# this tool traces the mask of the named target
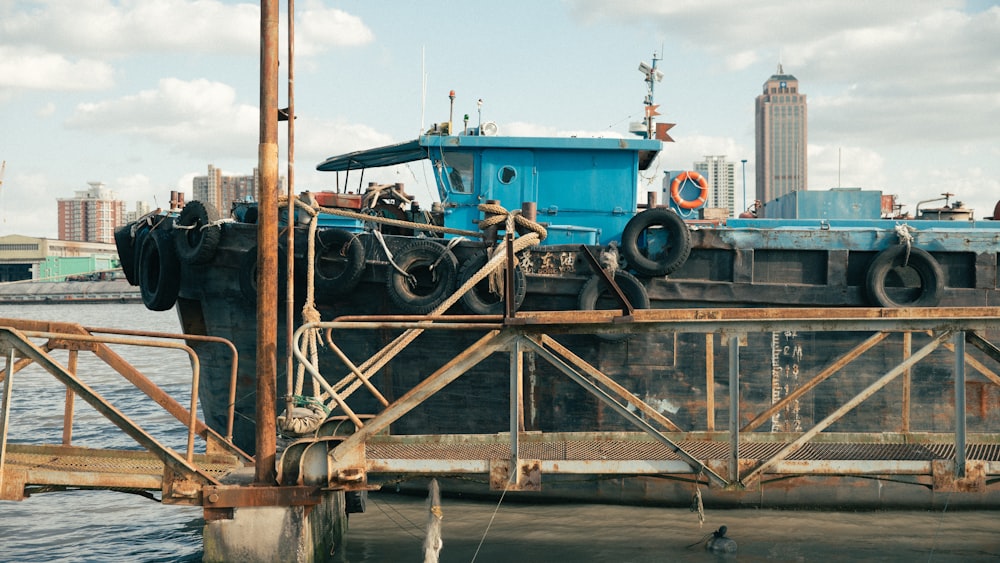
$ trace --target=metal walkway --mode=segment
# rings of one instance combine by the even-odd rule
[[[166,466],[162,460],[150,452],[114,449],[98,449],[67,446],[10,444],[7,449],[4,471],[2,499],[18,499],[24,491],[85,488],[163,491]],[[202,472],[220,481],[242,465],[236,456],[221,454],[212,455],[194,454],[194,465]]]
[[[197,418],[197,405],[200,362],[193,350],[181,341],[200,338],[186,335],[135,332],[111,329],[90,329],[71,323],[0,319],[0,348],[6,360],[5,369],[0,374],[3,390],[0,406],[0,500],[22,500],[33,492],[77,488],[160,491],[164,503],[200,505],[202,501],[202,486],[222,486],[224,477],[252,462],[251,458],[232,444],[231,438],[221,436]],[[40,366],[66,388],[62,427],[62,444],[7,443],[12,401],[18,372],[30,365]],[[187,451],[179,452],[166,446],[77,376],[76,370],[80,352],[89,352],[141,392],[187,427]],[[190,408],[186,408],[142,374],[108,346],[112,344],[176,349],[188,354],[192,371]],[[79,397],[136,442],[136,449],[100,449],[72,446],[75,399]],[[234,376],[238,359],[231,344],[220,339],[202,338],[231,350]],[[205,440],[205,454],[194,454],[195,437]],[[58,361],[51,352],[64,349],[68,354],[66,365]]]

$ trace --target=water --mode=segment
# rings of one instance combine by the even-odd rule
[[[983,511],[828,512],[706,509],[706,523],[700,524],[696,514],[683,509],[574,504],[524,504],[444,498],[440,562],[483,562],[608,561],[631,562],[687,561],[1000,561],[1000,513]],[[138,562],[199,561],[201,557],[201,508],[168,506],[134,495],[113,492],[77,491],[37,494],[22,502],[0,502],[0,562]],[[348,540],[338,562],[422,561],[422,546],[428,515],[425,499],[388,493],[371,494],[367,513],[351,515]],[[36,369],[19,372],[15,377],[10,442],[60,443],[64,389],[49,375]],[[0,317],[72,321],[88,326],[126,328],[173,332],[180,330],[175,314],[149,312],[141,305],[19,305],[0,308]],[[79,372],[82,378],[169,445],[182,450],[186,442],[183,426],[85,352],[80,354]],[[115,347],[118,352],[186,406],[189,402],[190,368],[185,354],[175,351]],[[131,440],[78,399],[73,444],[94,447],[136,447]],[[739,547],[736,556],[712,555],[695,543],[723,524]]]

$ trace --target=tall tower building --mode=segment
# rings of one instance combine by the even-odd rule
[[[716,156],[706,156],[704,161],[693,163],[694,169],[705,178],[709,188],[709,196],[706,206],[712,208],[724,208],[729,210],[729,216],[735,216],[734,197],[735,188],[734,175],[734,163],[727,162],[725,154]]]
[[[807,111],[806,96],[799,92],[798,81],[793,75],[785,74],[780,63],[776,74],[770,77],[763,86],[763,93],[756,98],[756,198],[764,203],[791,192],[807,189]]]
[[[125,224],[126,203],[117,199],[117,195],[100,182],[89,182],[90,189],[77,191],[73,199],[58,199],[58,236],[60,240],[90,242],[114,243],[114,231],[116,227]]]

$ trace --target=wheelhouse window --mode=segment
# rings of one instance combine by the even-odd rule
[[[472,153],[457,152],[448,154],[442,161],[450,190],[455,193],[470,194],[474,192],[474,158]]]

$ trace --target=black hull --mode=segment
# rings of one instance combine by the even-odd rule
[[[869,306],[860,271],[877,252],[859,252],[849,260],[839,251],[811,257],[763,272],[743,250],[725,249],[721,241],[697,234],[689,261],[674,276],[643,281],[653,308],[801,306]],[[704,334],[649,333],[612,341],[585,334],[556,336],[558,341],[668,416],[685,432],[725,430],[728,424],[727,343],[719,336],[710,344],[716,370],[714,411],[709,419],[705,380],[708,342]],[[255,225],[225,224],[220,246],[209,265],[181,265],[177,310],[184,332],[224,337],[237,345],[239,360],[234,440],[245,452],[254,450],[255,302],[239,282],[255,244]],[[741,350],[741,413],[759,413],[872,333],[777,333],[751,334]],[[391,434],[493,434],[509,431],[508,357],[495,354],[393,424]],[[549,432],[614,432],[635,430],[629,423],[550,365],[528,357],[525,373],[525,430]],[[903,359],[902,334],[895,334],[851,364],[850,369],[759,426],[756,433],[801,432],[828,415]],[[537,248],[527,260],[527,295],[520,310],[577,310],[580,290],[592,274],[574,246]],[[482,336],[481,332],[428,331],[372,379],[391,402]],[[912,370],[910,432],[953,432],[952,355],[940,350]],[[645,477],[586,480],[551,478],[545,490],[558,498],[622,502],[687,503],[693,485]],[[768,490],[729,495],[727,505],[822,505],[821,500],[875,507],[894,505],[933,506],[938,500],[926,491],[884,497],[863,479],[843,478],[846,493],[831,496],[807,492],[790,483]],[[368,265],[358,286],[347,295],[316,295],[316,305],[325,321],[346,315],[400,314],[386,293],[386,265],[372,237],[365,237]],[[832,425],[830,433],[898,432],[904,429],[900,404],[902,381],[895,381]],[[226,425],[230,358],[221,346],[192,342],[202,359],[201,404],[208,424],[223,431]],[[1000,304],[996,281],[996,255],[973,255],[970,277],[952,276],[958,287],[946,287],[941,306],[994,306]],[[972,377],[968,384],[967,431],[972,434],[1000,431],[1000,394],[996,386]],[[339,331],[334,340],[357,365],[390,342],[400,330]],[[320,371],[332,382],[349,372],[331,353],[321,353]],[[362,414],[379,412],[379,405],[363,388],[348,399],[352,409]],[[278,391],[284,392],[285,325],[278,320]],[[817,276],[808,270],[810,260],[825,260],[825,278],[789,283],[789,277]],[[462,243],[454,249],[460,261],[481,250],[476,244]],[[929,334],[913,334],[914,351],[931,340]],[[390,250],[407,243],[406,237],[388,237]],[[300,311],[305,290],[299,282],[295,312]],[[988,272],[994,288],[980,282]],[[978,494],[970,505],[990,501]],[[458,304],[449,313],[468,314]],[[942,258],[946,264],[970,258]],[[306,248],[302,236],[295,248]],[[560,271],[545,270],[556,262]]]

